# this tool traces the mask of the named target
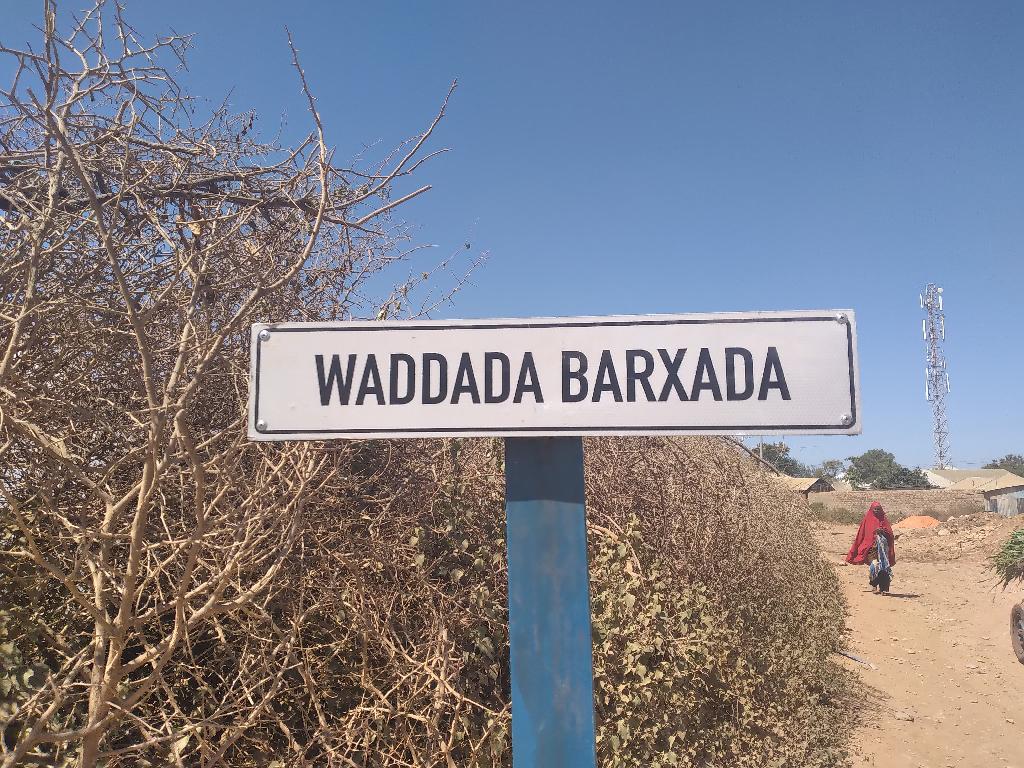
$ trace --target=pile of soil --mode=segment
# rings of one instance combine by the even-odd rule
[[[1024,525],[1024,519],[1003,517],[993,513],[979,513],[950,518],[945,522],[927,527],[905,528],[901,527],[904,521],[893,526],[899,537],[897,545],[897,556],[902,560],[940,562],[965,558],[983,561],[993,554],[1012,531]]]
[[[1005,527],[1006,522],[1013,523],[1012,519],[1005,518],[994,513],[985,512],[948,517],[943,526],[952,532],[957,532],[986,527]]]
[[[893,525],[894,530],[901,531],[916,529],[924,529],[936,527],[940,525],[940,521],[933,517],[926,515],[914,515],[903,519]]]

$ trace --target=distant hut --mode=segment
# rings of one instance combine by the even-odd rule
[[[945,489],[977,492],[982,494],[985,500],[985,510],[1005,516],[1015,516],[1024,513],[1024,478],[1002,469],[932,469],[924,471],[932,485]]]
[[[985,510],[1007,517],[1024,514],[1024,478],[1003,470],[999,476],[986,478],[968,477],[960,480],[948,487],[952,490],[967,490],[981,492],[985,498]]]
[[[829,481],[819,477],[814,477],[806,478],[784,476],[780,478],[792,491],[800,493],[806,500],[809,493],[830,492],[835,490],[833,486]]]

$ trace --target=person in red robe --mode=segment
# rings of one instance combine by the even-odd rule
[[[888,592],[892,577],[892,567],[896,561],[894,545],[895,538],[892,527],[881,504],[873,501],[860,524],[856,537],[845,559],[845,564],[869,564],[869,582],[875,592]]]

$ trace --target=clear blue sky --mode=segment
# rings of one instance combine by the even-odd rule
[[[967,467],[1024,447],[1020,389],[1024,374],[1021,326],[1024,231],[1024,6],[1018,2],[793,2],[769,3],[221,2],[130,3],[139,30],[196,32],[188,79],[195,93],[216,101],[230,90],[233,109],[257,108],[264,132],[274,132],[284,115],[286,137],[306,132],[308,125],[282,29],[291,27],[339,157],[352,157],[368,145],[390,146],[424,127],[455,77],[460,85],[436,144],[453,148],[419,175],[436,189],[403,211],[420,242],[438,244],[430,259],[469,243],[490,258],[445,317],[476,317],[851,307],[858,312],[863,392],[864,436],[790,439],[795,455],[809,462],[885,447],[907,464],[931,462],[930,414],[923,397],[923,351],[917,294],[929,280],[945,285],[951,379],[950,424],[953,462]],[[9,44],[26,40],[40,4],[2,0],[0,39]]]

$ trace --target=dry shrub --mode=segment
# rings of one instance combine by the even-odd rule
[[[810,517],[817,522],[850,525],[858,525],[864,516],[864,512],[860,510],[854,510],[844,507],[831,507],[816,501],[808,505]]]
[[[598,745],[601,765],[834,766],[844,762],[849,701],[841,694],[847,675],[829,659],[842,642],[843,606],[838,581],[813,546],[799,501],[725,441],[714,439],[591,439],[586,444]],[[260,756],[273,755],[285,765],[409,765],[508,766],[511,758],[501,444],[500,440],[341,443],[329,448],[330,477],[305,507],[302,531],[276,584],[271,612],[278,624],[297,626],[295,667],[267,709],[262,726],[250,727],[229,758],[234,765],[260,765]],[[250,625],[226,627],[210,668],[233,668],[236,644],[249,642]]]
[[[261,141],[252,115],[202,114],[172,76],[189,42],[180,36],[143,41],[123,18],[121,5],[99,2],[60,30],[54,3],[45,2],[41,45],[21,50],[0,46],[9,79],[0,90],[0,550],[1,766],[76,761],[84,766],[187,762],[208,765],[252,753],[250,732],[288,733],[274,709],[299,666],[304,615],[280,609],[283,573],[304,530],[303,511],[331,476],[332,455],[309,444],[257,446],[245,434],[249,329],[251,322],[406,316],[428,311],[434,299],[415,290],[429,275],[419,264],[409,277],[382,274],[412,255],[401,226],[390,218],[400,204],[429,188],[404,191],[410,175],[421,167],[434,123],[377,165],[348,167],[336,162],[296,57],[295,80],[308,96],[310,134],[294,146]]]
[[[844,724],[849,711],[840,683],[845,676],[829,657],[841,644],[845,609],[839,581],[814,545],[802,502],[728,441],[708,438],[678,439],[597,439],[588,442],[588,503],[595,543],[593,581],[599,726],[598,745],[607,765],[832,766],[845,760]]]
[[[305,529],[283,581],[279,604],[291,615],[308,605],[301,633],[305,668],[289,703],[280,705],[297,740],[289,746],[271,732],[262,750],[288,758],[288,764],[383,766],[508,766],[510,749],[507,610],[500,441],[438,441],[343,443],[333,454],[331,477],[317,502],[308,508]]]

